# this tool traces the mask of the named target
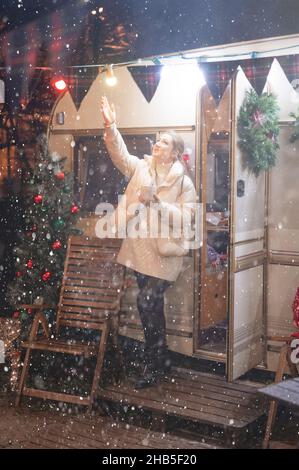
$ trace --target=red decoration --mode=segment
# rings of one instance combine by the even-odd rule
[[[55,175],[57,179],[62,180],[64,180],[65,176],[66,175],[62,172],[57,172],[59,173],[55,173],[57,174]]]
[[[57,250],[61,248],[61,246],[62,246],[60,241],[58,240],[57,240],[52,244],[52,248],[55,250]]]
[[[45,282],[49,281],[51,277],[51,272],[47,271],[42,275],[42,280]]]
[[[295,298],[292,305],[293,315],[293,323],[298,329],[299,327],[299,288],[298,286],[296,293]]]
[[[263,125],[265,121],[265,116],[258,110],[254,113],[253,117],[255,122],[254,127],[259,127],[263,126]]]
[[[271,133],[267,133],[267,137],[270,141],[271,140],[272,143],[275,143],[276,141],[276,139],[275,134],[270,132]]]
[[[211,262],[211,266],[214,268],[217,268],[218,267],[220,263],[219,259],[216,260]]]
[[[26,264],[28,269],[32,269],[33,267],[33,262],[30,258],[27,263],[28,264]]]
[[[25,109],[28,103],[28,100],[24,98],[20,99],[20,105],[22,109]]]
[[[75,205],[72,205],[71,209],[71,213],[74,214],[78,213],[79,209],[79,207]]]
[[[189,162],[190,160],[190,155],[188,153],[184,153],[182,156],[182,160],[185,162]]]
[[[24,274],[20,271],[17,271],[16,273],[16,277],[20,277]]]
[[[66,89],[67,85],[65,81],[62,77],[57,77],[53,79],[52,82],[51,81],[53,87],[58,91],[64,91]]]
[[[43,196],[38,194],[39,195],[34,196],[34,201],[36,204],[40,204],[42,202],[43,198]]]
[[[30,316],[33,312],[33,309],[32,308],[28,308],[27,311],[27,312]]]
[[[17,318],[15,319],[19,318],[20,314],[20,312],[19,311],[15,311],[13,314],[13,318]]]

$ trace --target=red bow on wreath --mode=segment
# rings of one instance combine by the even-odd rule
[[[262,127],[265,122],[265,118],[264,114],[263,114],[258,110],[256,110],[253,116],[255,123],[253,127]]]

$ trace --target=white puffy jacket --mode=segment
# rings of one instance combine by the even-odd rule
[[[111,159],[114,164],[129,180],[125,193],[126,198],[122,198],[114,214],[117,222],[120,210],[126,210],[131,203],[138,203],[138,190],[143,186],[147,186],[153,184],[155,180],[155,161],[153,156],[146,156],[142,159],[130,154],[115,124],[106,129],[104,135],[105,143]],[[117,260],[119,263],[124,265],[141,273],[170,281],[175,281],[178,277],[182,268],[183,260],[183,256],[161,256],[157,246],[157,238],[124,238]],[[182,215],[182,208],[176,206],[173,204],[195,203],[197,199],[195,189],[192,181],[186,174],[183,179],[184,171],[184,167],[180,161],[176,160],[164,180],[156,189],[156,194],[162,205],[167,208],[171,215],[170,219]],[[99,221],[96,225],[96,235],[101,236],[99,229]]]

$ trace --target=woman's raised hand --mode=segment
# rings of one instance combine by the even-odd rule
[[[112,102],[111,107],[106,96],[101,97],[101,103],[100,107],[103,117],[105,126],[108,127],[115,122],[116,118],[116,114],[114,105]]]

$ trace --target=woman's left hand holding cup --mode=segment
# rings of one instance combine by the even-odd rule
[[[147,185],[149,186],[142,186],[139,191],[139,201],[145,205],[148,205],[155,200],[154,195],[154,188],[155,187]]]

